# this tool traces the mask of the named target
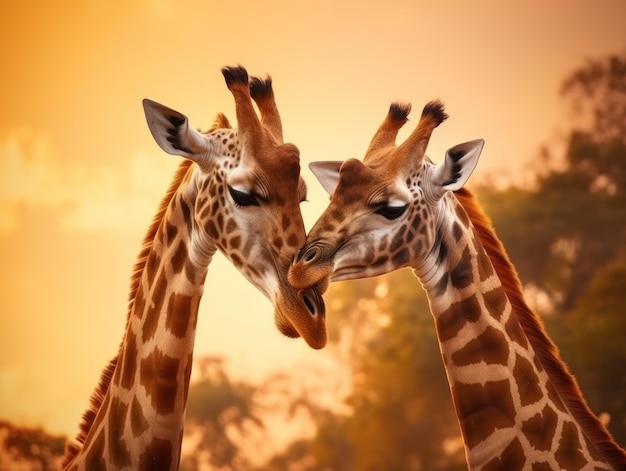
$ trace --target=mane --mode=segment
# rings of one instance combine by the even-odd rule
[[[167,192],[163,199],[143,240],[142,247],[135,264],[131,278],[126,329],[132,312],[136,295],[138,291],[142,275],[157,232],[169,204],[192,164],[190,160],[184,159],[180,164]],[[110,361],[101,374],[100,381],[90,397],[90,406],[83,415],[78,434],[74,441],[68,443],[62,465],[62,469],[73,460],[82,448],[94,422],[97,414],[103,403],[117,365],[122,345],[120,345],[117,355]]]
[[[626,469],[626,452],[617,445],[605,427],[587,405],[575,378],[560,357],[558,349],[548,336],[540,318],[527,304],[524,298],[520,279],[501,242],[496,235],[489,217],[482,211],[475,195],[466,189],[460,189],[454,193],[471,220],[486,252],[492,263],[524,332],[553,384],[568,410],[579,424],[594,447],[616,469]]]

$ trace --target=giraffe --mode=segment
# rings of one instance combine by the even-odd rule
[[[146,236],[132,277],[126,332],[117,356],[107,366],[91,399],[91,408],[85,413],[76,442],[68,446],[63,467],[68,470],[173,470],[178,468],[191,369],[198,309],[209,264],[216,251],[220,250],[250,282],[266,295],[275,307],[275,322],[280,332],[290,337],[302,336],[312,348],[322,348],[326,341],[324,304],[317,288],[293,289],[286,281],[289,266],[297,250],[305,241],[305,232],[299,204],[305,198],[306,188],[300,175],[299,152],[295,145],[283,142],[281,121],[275,104],[271,79],[249,78],[246,69],[240,66],[223,68],[222,73],[235,101],[238,127],[233,130],[224,114],[218,114],[212,129],[205,134],[190,128],[186,116],[146,98],[143,103],[148,126],[155,140],[164,151],[184,158]],[[252,100],[256,102],[262,119],[257,116]]]
[[[491,470],[567,470],[626,469],[626,454],[613,440],[604,426],[589,409],[576,383],[545,331],[539,318],[525,303],[519,279],[489,221],[472,194],[464,186],[477,163],[485,141],[476,140],[457,145],[447,151],[443,162],[434,165],[424,154],[432,132],[447,116],[440,101],[432,101],[425,106],[416,128],[400,146],[395,143],[398,131],[407,120],[411,105],[394,102],[367,149],[364,161],[326,162],[312,163],[311,168],[331,197],[329,206],[314,225],[290,269],[289,282],[299,288],[322,282],[371,277],[404,267],[411,267],[427,293],[448,381],[464,444],[466,459],[470,469]]]

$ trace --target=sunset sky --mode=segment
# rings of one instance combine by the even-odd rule
[[[411,101],[414,110],[403,138],[416,124],[422,105],[435,97],[444,100],[450,118],[434,132],[428,153],[436,161],[454,144],[481,137],[487,142],[474,178],[496,184],[535,168],[540,145],[554,142],[568,117],[558,93],[562,78],[587,60],[626,49],[626,3],[622,0],[589,2],[576,0],[505,2],[498,0],[468,1],[299,1],[125,0],[27,1],[5,3],[0,20],[2,77],[0,127],[0,419],[73,435],[102,369],[117,350],[124,330],[129,279],[142,238],[180,160],[161,151],[150,137],[140,102],[146,96],[187,114],[193,126],[206,128],[220,110],[235,121],[233,100],[220,73],[221,66],[242,64],[254,75],[272,75],[286,140],[299,146],[310,200],[301,207],[309,229],[329,199],[306,166],[311,161],[361,157],[392,100]],[[219,255],[211,264],[199,318],[195,355],[226,355],[229,368],[239,377],[257,381],[272,370],[304,368],[329,356],[309,349],[303,341],[283,338],[273,326],[272,305]]]

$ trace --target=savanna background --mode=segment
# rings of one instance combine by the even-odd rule
[[[529,2],[471,1],[307,2],[272,0],[262,2],[57,0],[4,3],[0,20],[2,77],[0,123],[0,470],[56,469],[66,438],[73,437],[101,370],[117,350],[125,324],[128,282],[140,243],[179,160],[162,152],[151,139],[143,116],[140,99],[149,97],[188,114],[193,125],[206,128],[219,110],[234,120],[234,106],[219,71],[222,66],[243,64],[252,75],[272,74],[286,139],[299,145],[310,196],[301,207],[309,229],[329,199],[305,166],[312,161],[361,157],[392,100],[413,102],[413,119],[399,137],[405,137],[426,101],[441,97],[451,118],[435,131],[427,153],[437,162],[453,144],[480,137],[487,143],[471,181],[519,271],[529,297],[575,375],[593,410],[603,418],[619,444],[626,445],[626,152],[626,5],[622,0]],[[326,297],[330,344],[324,351],[312,351],[300,340],[283,339],[272,324],[272,305],[219,255],[212,262],[201,307],[182,467],[187,470],[465,470],[462,448],[426,300],[411,272],[401,271],[382,278],[334,284]]]

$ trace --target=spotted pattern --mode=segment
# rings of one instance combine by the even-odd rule
[[[188,396],[198,309],[209,262],[218,248],[253,282],[261,285],[272,260],[264,259],[286,253],[284,263],[287,268],[295,250],[304,242],[304,228],[299,214],[289,215],[289,208],[298,208],[301,186],[297,149],[293,145],[278,143],[268,151],[262,149],[266,158],[258,165],[244,167],[251,173],[250,182],[263,182],[263,201],[268,207],[259,212],[265,219],[275,212],[277,220],[260,220],[257,228],[243,225],[248,219],[237,216],[236,205],[227,189],[229,175],[243,167],[243,141],[240,130],[216,129],[207,133],[214,147],[210,161],[183,164],[146,240],[146,248],[140,257],[136,271],[136,289],[131,299],[126,335],[111,373],[112,378],[97,394],[98,409],[89,413],[88,427],[82,446],[65,466],[68,470],[174,470],[178,468],[186,402]],[[176,150],[192,152],[181,140],[178,129],[185,122],[172,117],[168,140]],[[259,100],[265,100],[264,106],[274,106],[270,81],[256,80],[255,92]],[[269,185],[269,176],[281,180],[280,185]],[[275,228],[270,235],[261,232],[267,227]],[[282,133],[274,129],[271,139]],[[229,88],[235,86],[227,77]],[[277,155],[271,155],[275,147]]]
[[[428,287],[445,366],[461,428],[470,468],[483,470],[610,469],[585,437],[582,427],[573,420],[536,356],[512,310],[503,288],[466,214],[451,194],[445,201],[446,213],[453,217],[446,227],[450,230],[439,229],[437,239],[440,248],[432,252],[437,264],[441,266],[439,278]]]
[[[352,159],[343,162],[339,170],[329,206],[312,228],[290,271],[290,283],[300,286],[326,277],[335,281],[375,276],[410,265],[428,293],[442,357],[460,424],[470,470],[612,469],[608,462],[626,463],[626,455],[608,442],[600,424],[591,424],[590,415],[566,408],[564,400],[583,408],[571,398],[579,392],[564,379],[571,377],[556,355],[552,354],[553,347],[531,315],[520,317],[523,303],[507,294],[517,295],[517,287],[503,286],[499,273],[509,269],[509,264],[499,242],[487,222],[472,219],[460,201],[467,190],[456,189],[456,195],[443,186],[461,184],[465,151],[449,151],[444,165],[435,166],[424,154],[431,132],[445,117],[441,103],[434,102],[426,106],[415,131],[400,145],[395,144],[397,133],[406,120],[410,107],[393,105],[371,142],[363,162]],[[388,211],[390,201],[407,202],[405,212],[395,217]],[[585,437],[587,432],[596,436],[593,442]],[[510,275],[507,283],[517,282],[515,275]],[[327,175],[321,175],[322,182],[329,183]],[[600,458],[600,447],[607,453]],[[581,417],[579,424],[573,417]]]

